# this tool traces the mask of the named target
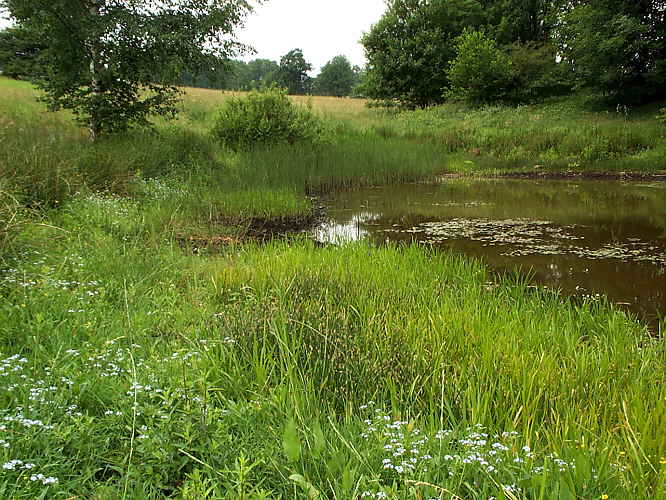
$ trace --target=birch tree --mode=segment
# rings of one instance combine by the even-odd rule
[[[231,57],[248,49],[234,38],[235,30],[242,25],[246,16],[253,8],[247,0],[0,0],[0,8],[5,8],[17,23],[37,32],[49,45],[46,75],[35,82],[46,93],[44,98],[50,110],[69,109],[90,129],[90,139],[95,140],[102,135],[125,130],[133,125],[146,125],[150,115],[174,116],[179,93],[173,83],[178,81],[183,72],[216,71]]]

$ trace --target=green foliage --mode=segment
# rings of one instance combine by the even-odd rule
[[[358,84],[360,68],[354,68],[345,56],[336,56],[322,67],[321,71],[315,80],[313,86],[314,93],[318,95],[334,96],[338,97],[349,96],[354,88]]]
[[[279,64],[274,61],[267,59],[254,59],[246,64],[244,76],[244,80],[238,88],[244,90],[252,90],[261,89],[269,86],[275,82],[279,68]]]
[[[287,96],[285,91],[276,88],[272,88],[261,91],[254,91],[242,98],[232,98],[223,105],[218,115],[212,132],[214,136],[224,144],[234,149],[245,149],[258,145],[264,145],[284,143],[293,144],[300,141],[316,143],[324,138],[324,124],[308,109],[300,107],[292,103]]]
[[[46,45],[43,38],[40,37],[38,33],[25,27],[20,26],[8,28],[0,32],[0,69],[3,75],[15,79],[29,79],[32,77],[44,76],[46,69],[44,64]]]
[[[515,103],[532,103],[544,100],[549,97],[565,95],[571,93],[573,86],[573,75],[569,64],[565,61],[557,62],[557,55],[555,47],[549,43],[528,42],[523,44],[519,43],[514,43],[506,47],[512,66],[514,74],[514,79],[511,91],[509,95],[509,101]]]
[[[662,123],[666,124],[666,108],[661,108],[657,117],[658,121],[659,121]]]
[[[12,193],[8,191],[8,182],[4,180],[0,180],[0,263],[2,262],[2,258],[5,251],[9,246],[16,234],[18,229],[27,219],[25,206]]]
[[[666,97],[666,11],[663,2],[653,1],[628,2],[616,0],[607,0],[602,2],[585,2],[569,3],[560,17],[560,25],[555,32],[559,52],[573,65],[579,84],[603,91],[617,101],[624,103],[638,103]]]
[[[286,457],[289,462],[296,462],[301,458],[302,446],[299,436],[298,429],[294,420],[290,420],[286,425],[283,436],[283,450]]]
[[[182,72],[177,84],[190,87],[218,89],[236,89],[239,81],[245,69],[245,63],[242,61],[232,60],[228,60],[215,65],[211,68],[200,70],[195,73],[186,70]]]
[[[459,38],[456,59],[450,64],[448,75],[452,85],[446,96],[455,99],[462,100],[474,105],[486,103],[499,103],[514,104],[539,102],[549,97],[567,94],[572,90],[573,83],[569,66],[566,62],[557,62],[554,48],[551,44],[524,43],[514,43],[508,46],[501,47],[492,39],[482,32],[468,31]]]
[[[495,41],[489,38],[481,31],[466,31],[456,40],[456,57],[450,64],[447,74],[450,82],[450,89],[447,94],[451,98],[463,100],[473,104],[489,103],[506,100],[510,89],[513,83],[515,73],[513,69],[511,59],[497,47]]]
[[[185,69],[195,73],[200,69],[212,67],[241,47],[228,37],[251,8],[244,0],[221,1],[185,0],[175,3],[170,0],[133,0],[129,2],[106,0],[91,3],[85,0],[55,0],[47,2],[37,2],[30,0],[1,0],[0,7],[6,8],[15,19],[37,30],[50,43],[46,59],[50,74],[39,82],[51,110],[70,109],[90,128],[91,138],[95,139],[101,134],[122,131],[133,125],[146,125],[148,115],[172,116],[175,112],[176,90],[165,82],[177,81]]]
[[[255,59],[246,63],[240,60],[233,60],[227,61],[227,66],[216,74],[214,79],[209,77],[210,71],[203,71],[196,79],[184,80],[183,84],[206,88],[215,88],[231,90],[239,90],[244,91],[261,89],[271,85],[276,81],[279,65],[274,61],[266,59]]]
[[[277,84],[287,89],[288,93],[292,95],[303,95],[309,93],[311,85],[311,78],[307,75],[312,69],[312,65],[305,60],[302,50],[297,48],[290,51],[281,58],[280,64],[275,79]]]
[[[362,39],[368,61],[368,75],[363,89],[368,97],[381,100],[395,99],[407,107],[422,107],[442,102],[444,93],[449,84],[445,69],[455,56],[455,39],[465,28],[482,26],[484,16],[482,8],[476,0],[392,0],[388,5],[388,10]]]
[[[451,85],[446,70],[456,56],[456,38],[465,31],[484,30],[499,46],[513,43],[528,44],[533,43],[542,44],[548,42],[555,13],[553,1],[547,0],[391,0],[384,17],[362,38],[369,64],[368,79],[363,88],[363,93],[374,99],[387,100],[394,99],[409,107],[422,107],[443,102],[443,97]],[[496,79],[507,80],[508,75],[500,75],[500,69],[496,64],[494,69],[486,67],[480,82],[471,82],[471,87],[507,87]],[[482,100],[492,101],[497,99],[497,92],[495,92]],[[477,63],[468,73],[476,73],[481,70]]]
[[[499,44],[526,43],[534,42],[539,43],[548,42],[553,24],[557,1],[549,0],[480,0],[484,8],[488,22],[487,30]]]

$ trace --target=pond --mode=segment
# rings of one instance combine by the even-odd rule
[[[654,326],[666,313],[666,183],[577,180],[454,179],[446,179],[436,184],[410,184],[341,192],[325,202],[328,220],[315,230],[317,240],[337,243],[365,238],[379,244],[386,242],[416,242],[481,258],[494,270],[502,272],[518,267],[533,278],[535,283],[561,290],[564,294],[598,301],[604,295],[619,307],[627,309]]]

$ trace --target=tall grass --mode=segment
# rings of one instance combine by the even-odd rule
[[[207,135],[208,112],[223,95],[193,90],[179,123],[90,144],[65,115],[43,115],[27,85],[0,80],[12,98],[0,102],[0,237],[5,251],[0,276],[0,498],[188,499],[447,499],[658,498],[666,495],[666,392],[664,339],[649,336],[645,328],[603,302],[574,304],[552,292],[538,291],[516,276],[489,287],[487,272],[480,262],[412,247],[317,247],[306,240],[239,245],[236,237],[256,222],[308,220],[314,209],[308,196],[343,187],[421,180],[445,171],[454,160],[468,166],[470,140],[454,147],[436,138],[446,133],[440,121],[422,133],[409,132],[409,120],[424,120],[419,113],[392,118],[342,102],[329,121],[335,140],[316,146],[277,147],[234,154]],[[498,120],[492,132],[454,123],[505,154],[514,147],[501,122],[526,110],[503,110],[504,119],[487,111],[472,112],[471,120]],[[652,152],[662,144],[647,122],[637,133]],[[214,256],[183,241],[221,241]],[[624,134],[621,122],[611,118],[600,134]],[[536,139],[530,150],[546,148]]]
[[[445,489],[467,499],[502,495],[499,477],[512,478],[527,498],[552,498],[564,486],[575,495],[623,494],[632,498],[654,498],[659,491],[659,461],[664,453],[664,346],[618,311],[601,304],[572,305],[553,293],[532,291],[524,282],[510,278],[489,289],[486,271],[480,263],[415,247],[375,249],[365,245],[319,249],[307,242],[230,249],[219,258],[192,258],[170,243],[148,240],[134,229],[141,224],[143,208],[124,200],[96,195],[68,202],[50,222],[69,232],[61,235],[46,227],[23,235],[21,244],[31,251],[4,277],[0,346],[5,358],[17,353],[29,361],[6,380],[16,388],[3,394],[6,415],[13,416],[18,406],[32,408],[24,416],[47,426],[40,433],[11,433],[4,463],[14,460],[35,464],[35,471],[60,480],[48,494],[120,496],[126,482],[142,498],[186,498],[241,498],[224,492],[237,480],[249,498],[308,498],[308,490],[288,478],[296,472],[326,497],[359,498],[364,491],[386,491],[403,500],[426,493],[441,499]],[[385,450],[365,430],[368,412],[361,407],[371,399],[392,420],[406,421],[402,437],[416,428],[433,439],[438,430],[448,429],[464,441],[469,426],[481,425],[489,435],[518,432],[512,451],[528,446],[536,453],[528,465],[512,465],[494,475],[464,464],[454,477],[443,456],[460,454],[459,444],[433,441],[418,472],[397,474],[384,468]],[[21,470],[4,473],[4,494],[13,498],[33,498],[44,486],[20,479]],[[535,473],[546,454],[577,466]],[[242,480],[238,477],[241,466],[253,467]],[[408,481],[425,483],[415,489]]]

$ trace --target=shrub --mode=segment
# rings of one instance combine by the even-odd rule
[[[244,98],[232,98],[225,103],[219,113],[212,131],[213,135],[223,143],[233,149],[247,149],[256,145],[266,145],[282,143],[292,144],[300,141],[317,143],[324,138],[324,123],[307,108],[299,107],[292,103],[287,96],[285,91],[275,88],[270,88],[265,90],[252,92]]]
[[[570,68],[565,62],[557,63],[554,45],[531,42],[523,44],[517,43],[502,47],[482,32],[468,30],[459,37],[456,48],[457,55],[450,65],[448,73],[451,84],[448,97],[465,101],[471,104],[479,104],[503,102],[513,104],[536,102],[552,96],[569,94],[573,87]]]
[[[466,101],[472,104],[480,104],[507,100],[509,90],[512,86],[515,77],[511,59],[499,48],[494,40],[486,36],[484,32],[466,30],[457,40],[455,59],[451,62],[447,73],[450,83],[449,97]]]

